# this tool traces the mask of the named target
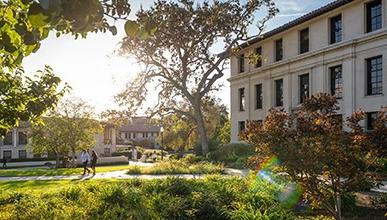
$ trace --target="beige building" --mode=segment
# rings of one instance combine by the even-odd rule
[[[387,0],[338,0],[320,8],[264,34],[262,38],[254,39],[244,45],[239,55],[231,58],[231,76],[229,80],[231,85],[231,141],[238,141],[238,133],[244,129],[246,120],[263,120],[270,108],[275,107],[283,108],[287,111],[300,105],[306,97],[318,92],[330,93],[337,96],[342,117],[348,116],[357,109],[361,109],[368,113],[363,127],[372,130],[372,121],[375,114],[383,106],[387,106],[387,13]],[[263,58],[261,62],[250,65],[246,57],[253,53],[260,54]]]
[[[128,145],[128,144],[132,145],[141,146],[149,148],[158,148],[158,144],[156,140],[160,133],[161,127],[152,122],[149,118],[145,117],[134,117],[130,119],[129,118],[128,122],[122,125],[119,130],[119,134],[117,140],[117,144],[122,145]]]

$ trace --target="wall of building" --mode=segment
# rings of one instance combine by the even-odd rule
[[[262,120],[270,108],[274,107],[274,80],[283,78],[284,103],[283,108],[287,111],[299,105],[299,75],[309,73],[309,93],[330,92],[329,77],[329,68],[338,65],[342,65],[343,71],[343,99],[338,101],[341,108],[340,113],[347,116],[357,109],[361,109],[367,112],[378,111],[381,107],[387,105],[387,97],[385,93],[387,86],[387,18],[386,14],[387,0],[382,1],[383,9],[383,20],[382,29],[365,34],[365,1],[358,0],[346,5],[314,19],[264,40],[243,50],[242,53],[251,53],[261,45],[264,59],[262,67],[258,68],[245,62],[245,72],[238,73],[238,61],[236,57],[231,58],[231,76],[229,80],[231,85],[231,120],[232,124],[231,133],[232,141],[238,141],[238,122],[248,120]],[[366,64],[365,59],[383,54],[383,95],[366,96]],[[343,29],[343,39],[340,43],[329,44],[329,18],[342,13]],[[309,52],[299,55],[299,31],[307,27],[309,28]],[[274,63],[274,41],[283,37],[284,59]],[[255,95],[254,86],[259,83],[263,83],[263,109],[255,109]],[[245,88],[246,106],[245,111],[239,111],[238,88]]]

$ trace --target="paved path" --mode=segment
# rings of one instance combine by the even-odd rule
[[[157,179],[169,177],[177,177],[189,179],[202,178],[207,175],[199,174],[182,174],[160,175],[154,175],[132,174],[127,174],[127,170],[122,170],[118,171],[114,171],[110,172],[98,173],[94,176],[90,175],[71,175],[49,176],[31,176],[9,177],[0,177],[0,181],[17,181],[40,180],[68,180],[77,179],[81,180],[96,179],[131,179],[135,178],[148,179]],[[248,175],[248,170],[242,170],[226,168],[224,176],[238,176],[242,177]],[[141,164],[136,164],[139,165]]]

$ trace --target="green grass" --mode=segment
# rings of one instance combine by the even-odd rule
[[[28,192],[41,193],[54,192],[66,188],[78,186],[87,183],[91,183],[108,184],[117,182],[125,180],[111,179],[86,180],[84,181],[76,179],[71,180],[40,180],[18,181],[1,181],[0,187],[0,191],[5,192],[18,192],[23,193]]]
[[[215,164],[208,162],[189,163],[185,161],[181,160],[167,160],[156,163],[152,166],[148,167],[142,167],[134,165],[129,166],[128,174],[149,174],[153,175],[162,174],[224,174],[224,168],[222,164]]]
[[[0,169],[0,177],[10,177],[31,176],[48,176],[69,175],[73,175],[82,174],[83,172],[83,168],[60,168],[56,169],[40,168],[21,168],[17,169]],[[96,168],[96,172],[109,172],[113,171],[126,170],[128,169],[128,165],[115,165],[113,166],[97,166]]]
[[[221,219],[266,219],[278,220],[293,219],[291,211],[281,206],[275,196],[277,191],[272,185],[263,182],[259,183],[261,187],[259,193],[251,188],[247,178],[223,178],[219,176],[209,176],[208,178],[187,180],[179,178],[172,178],[149,180],[132,179],[128,180],[104,180],[74,181],[65,180],[57,181],[38,181],[6,182],[0,185],[0,219],[4,220],[11,219],[130,219],[199,219],[210,219],[214,220]]]

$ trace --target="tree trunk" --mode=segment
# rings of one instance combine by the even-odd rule
[[[60,158],[60,156],[57,152],[56,154],[56,163],[55,167],[56,169],[59,168]]]
[[[335,200],[335,204],[336,218],[337,220],[341,220],[342,219],[341,210],[341,195],[339,194],[337,194]]]
[[[76,157],[75,148],[71,148],[72,154],[72,163],[74,167],[76,166],[76,162],[75,157]]]
[[[194,104],[194,109],[195,117],[197,124],[197,130],[200,137],[201,143],[202,155],[205,156],[206,156],[209,151],[209,143],[205,126],[203,115],[200,104],[200,102]]]

